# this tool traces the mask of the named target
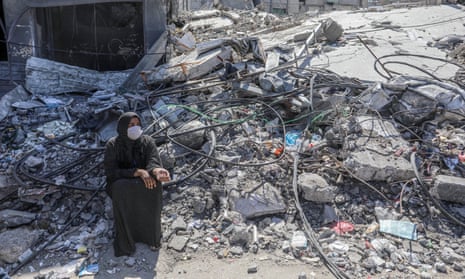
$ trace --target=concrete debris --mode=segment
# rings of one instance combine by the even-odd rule
[[[30,98],[29,94],[26,91],[23,86],[19,85],[13,90],[12,90],[3,96],[0,101],[0,121],[2,121],[8,115],[11,110],[11,107],[16,103],[29,100]]]
[[[336,195],[337,191],[337,187],[329,185],[327,181],[322,177],[316,174],[310,173],[302,173],[298,178],[298,183],[303,193],[303,197],[305,200],[323,203],[329,202],[333,201]]]
[[[61,94],[71,92],[90,92],[96,90],[116,90],[128,76],[130,72],[101,72],[90,70],[80,67],[72,66],[32,56],[27,60],[26,69],[26,88],[34,94],[44,94],[48,95]]]
[[[28,249],[37,241],[42,234],[41,230],[31,230],[25,227],[20,227],[5,231],[0,234],[0,260],[4,261],[5,263],[12,264],[18,261],[19,258],[25,253],[27,254]]]
[[[463,7],[435,6],[392,9],[388,12],[372,8],[357,12],[337,11],[315,15],[279,16],[257,10],[221,10],[222,5],[247,7],[251,2],[214,1],[216,9],[198,11],[183,15],[150,47],[150,51],[132,71],[102,73],[31,56],[26,63],[26,83],[2,95],[0,102],[0,230],[0,265],[8,272],[27,264],[21,271],[34,270],[42,272],[58,258],[67,259],[69,268],[76,270],[99,261],[102,247],[110,246],[113,239],[111,200],[104,194],[105,178],[101,168],[103,144],[115,133],[115,124],[121,112],[131,110],[140,112],[145,133],[155,137],[163,166],[171,172],[174,181],[164,184],[163,249],[188,261],[190,252],[207,251],[219,259],[235,258],[262,250],[278,254],[287,261],[298,260],[318,266],[325,264],[340,278],[366,278],[389,272],[415,277],[431,278],[439,272],[454,276],[464,271],[465,195],[465,75],[462,67],[441,58],[449,50],[460,64],[465,60],[463,35],[440,35],[428,23],[417,29],[418,15],[442,14],[441,24],[449,20],[457,34],[465,32],[465,27],[452,18]],[[120,263],[137,271],[147,267],[142,259],[128,257]],[[105,263],[106,272],[118,278],[119,263]],[[416,60],[422,64],[405,71],[394,67],[409,64]],[[254,262],[247,267],[248,274],[262,272]],[[425,49],[436,55],[433,63],[426,56]],[[380,55],[377,59],[363,55],[372,51]],[[398,53],[391,57],[393,45]],[[75,261],[85,258],[86,263]]]
[[[239,212],[246,218],[252,218],[275,214],[283,213],[286,211],[286,207],[278,189],[266,183],[257,191],[253,192],[249,192],[242,197],[237,198],[232,200],[232,209]]]
[[[204,54],[198,55],[198,53],[194,51],[187,55],[181,56],[171,60],[170,63],[164,64],[150,71],[143,71],[142,73],[144,81],[149,85],[154,85],[166,82],[177,82],[186,81],[202,77],[207,74],[212,70],[223,64],[223,61],[233,61],[233,51],[231,47],[226,47],[223,49],[213,50]]]
[[[432,195],[437,198],[441,200],[463,204],[465,204],[465,196],[462,194],[465,189],[465,178],[445,175],[437,175],[434,181],[434,185],[430,190]]]
[[[413,168],[408,160],[402,157],[388,156],[371,151],[362,151],[360,152],[352,152],[344,161],[344,166],[350,170],[358,177],[366,181],[400,181],[413,179],[415,176]]]

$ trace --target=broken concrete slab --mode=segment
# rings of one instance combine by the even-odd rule
[[[262,89],[254,84],[252,83],[234,81],[232,84],[232,88],[234,93],[240,98],[247,97],[262,97],[268,93]]]
[[[362,131],[363,135],[367,136],[376,137],[380,137],[395,140],[393,141],[403,140],[400,134],[391,122],[384,120],[378,118],[373,116],[357,116],[355,120],[360,127]]]
[[[218,66],[223,64],[224,61],[230,61],[234,52],[231,47],[225,47],[221,49],[216,49],[201,55],[194,51],[186,55],[182,55],[171,59],[169,63],[164,64],[150,71],[142,71],[143,80],[148,84],[158,84],[164,82],[181,82],[194,79],[199,78],[209,73]]]
[[[15,263],[22,254],[37,241],[40,235],[41,234],[39,230],[28,230],[30,229],[20,227],[20,228],[11,229],[0,233],[0,260],[1,260],[7,263]]]
[[[176,49],[183,53],[189,52],[195,49],[196,47],[196,42],[195,38],[191,32],[185,32],[182,37],[174,37],[173,39],[173,43]]]
[[[168,248],[174,249],[175,250],[179,252],[182,252],[186,246],[186,245],[189,240],[190,239],[186,236],[180,235],[182,236],[176,235],[174,235],[171,239],[168,244]]]
[[[20,85],[15,88],[4,95],[0,100],[0,121],[1,121],[7,116],[11,109],[11,106],[15,103],[22,101],[26,101],[26,100],[30,99],[30,94],[25,90],[23,86]]]
[[[109,72],[100,72],[83,68],[36,57],[31,57],[27,60],[26,69],[26,89],[30,91],[34,94],[38,94],[51,95],[70,92],[80,92],[78,91],[88,92],[96,90],[116,90],[126,79],[129,75],[129,71]]]
[[[224,16],[220,16],[218,17],[211,18],[207,18],[191,21],[190,24],[190,29],[194,29],[210,30],[212,31],[224,29],[234,24],[234,23],[235,22],[228,17]]]
[[[463,204],[465,204],[465,178],[445,175],[438,175],[434,178],[434,182],[433,187],[429,190],[432,196],[441,200]]]
[[[413,168],[408,160],[404,158],[391,155],[387,156],[371,151],[357,151],[349,154],[349,156],[343,162],[344,166],[346,167],[358,177],[366,181],[386,181],[390,182],[397,181],[406,181],[416,177]]]
[[[444,36],[444,30],[431,25],[425,28],[420,29],[419,40],[410,40],[407,31],[411,29],[403,26],[408,26],[420,25],[425,22],[434,22],[436,17],[440,16],[444,20],[452,19],[456,17],[457,8],[446,5],[437,6],[424,6],[415,8],[415,13],[407,18],[403,16],[411,8],[400,8],[386,12],[364,11],[364,17],[350,11],[337,11],[319,16],[320,19],[329,17],[335,18],[344,30],[344,37],[348,43],[350,39],[370,29],[369,38],[387,38],[380,40],[376,39],[378,46],[371,48],[377,57],[392,54],[393,46],[399,52],[444,58],[445,54],[442,50],[426,44],[435,37]],[[376,58],[358,42],[355,45],[339,48],[332,52],[314,57],[311,65],[317,67],[323,65],[342,76],[349,76],[371,81],[384,81],[386,80],[372,69]],[[445,65],[444,62],[421,59],[406,56],[401,58],[402,62],[411,63],[420,67],[441,78],[447,79],[455,74],[457,67],[450,65]],[[388,68],[402,74],[410,73],[415,76],[420,72],[411,68],[391,64]],[[465,27],[460,23],[451,21],[450,30],[455,30],[455,34],[465,34]],[[381,26],[376,30],[372,29],[371,22],[391,21],[389,26]],[[393,41],[398,42],[402,45],[393,45]],[[390,59],[391,62],[399,59]]]
[[[281,195],[279,190],[267,183],[266,182],[263,186],[251,193],[247,193],[244,197],[240,197],[230,202],[232,210],[238,211],[246,218],[252,218],[274,214],[283,213],[285,212],[287,208]]]

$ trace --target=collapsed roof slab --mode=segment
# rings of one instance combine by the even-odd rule
[[[429,56],[437,58],[446,59],[447,55],[444,51],[430,43],[448,34],[465,34],[465,27],[463,23],[463,7],[456,6],[441,5],[437,6],[430,6],[396,9],[379,12],[366,12],[336,11],[319,16],[334,18],[344,29],[344,40],[340,41],[346,44],[344,46],[324,49],[318,56],[313,57],[311,66],[318,67],[324,67],[343,76],[349,76],[369,81],[385,81],[384,77],[380,76],[374,69],[375,58],[360,41],[358,37],[371,42],[369,47],[378,58],[386,55],[399,54],[411,54]],[[427,58],[402,56],[389,58],[383,61],[399,61],[413,64],[425,70],[433,73],[440,78],[449,78],[455,74],[457,68],[442,61],[435,61]],[[425,76],[422,72],[405,65],[390,63],[387,67],[403,74]]]

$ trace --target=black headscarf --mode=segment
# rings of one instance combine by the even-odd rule
[[[128,126],[130,122],[133,117],[137,117],[141,123],[141,118],[137,113],[133,112],[126,112],[119,117],[117,127],[117,131],[118,135],[116,139],[117,154],[124,154],[126,158],[119,158],[123,161],[132,162],[133,158],[134,150],[138,143],[139,139],[135,140],[129,139],[127,135]]]

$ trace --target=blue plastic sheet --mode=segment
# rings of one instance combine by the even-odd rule
[[[413,223],[407,221],[387,220],[380,220],[380,232],[387,233],[404,238],[412,240],[417,240],[418,235],[417,234],[417,225]]]

